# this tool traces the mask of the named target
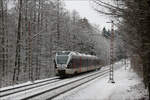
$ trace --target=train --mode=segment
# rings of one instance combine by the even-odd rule
[[[62,77],[71,76],[81,73],[90,71],[94,70],[98,70],[102,67],[102,63],[100,59],[101,58],[99,58],[96,56],[92,55],[82,54],[78,52],[70,51],[59,51],[61,52],[56,52],[55,60],[54,61],[55,65],[55,69],[56,75]]]

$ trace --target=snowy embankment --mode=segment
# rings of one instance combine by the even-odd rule
[[[20,84],[18,84],[6,87],[0,88],[0,91],[2,91],[15,88],[29,85],[34,84],[41,82],[45,82],[43,81],[54,79],[58,77],[51,77],[53,78],[41,79],[43,80],[30,81]]]
[[[122,66],[114,72],[114,79],[115,83],[108,83],[109,76],[108,76],[101,78],[97,78],[97,79],[90,82],[75,89],[56,98],[54,99],[57,100],[93,100],[148,100],[148,95],[147,90],[144,89],[144,86],[141,79],[134,73],[132,69],[128,66],[126,70],[125,69],[124,65],[120,62],[120,63],[115,64],[115,68],[116,67]]]

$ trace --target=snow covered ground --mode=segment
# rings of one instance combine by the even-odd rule
[[[58,77],[54,77],[45,79],[39,80],[37,80],[33,82],[29,81],[21,84],[18,84],[6,87],[0,88],[0,92],[1,91],[14,88],[21,87],[19,86],[24,86],[37,83],[40,82],[42,82],[48,80],[57,78]]]
[[[147,90],[144,89],[144,85],[142,83],[142,79],[141,79],[137,76],[129,66],[126,71],[124,66],[121,62],[116,65],[117,67],[122,66],[117,70],[115,71],[114,75],[114,79],[115,83],[108,83],[108,79],[109,79],[108,75],[102,78],[98,78],[92,81],[77,88],[72,90],[72,91],[66,93],[59,96],[60,97],[55,98],[55,100],[148,100],[148,95]]]

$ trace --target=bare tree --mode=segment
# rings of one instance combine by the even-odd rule
[[[16,50],[15,66],[14,71],[13,82],[18,81],[19,80],[19,76],[21,63],[21,55],[20,57],[21,53],[21,30],[22,32],[21,28],[22,14],[22,0],[18,0],[19,4],[19,13],[18,24],[17,37]]]
[[[130,55],[131,59],[131,63],[135,63],[139,66],[133,66],[136,64],[131,64],[135,71],[141,76],[143,76],[144,82],[145,86],[150,88],[150,65],[150,51],[149,46],[150,42],[149,37],[150,39],[149,31],[150,33],[150,29],[148,28],[150,24],[149,22],[150,20],[149,16],[150,12],[149,8],[150,8],[149,0],[126,0],[112,0],[115,2],[114,5],[107,3],[101,0],[93,0],[94,4],[95,2],[97,6],[106,8],[107,10],[107,12],[105,12],[100,9],[96,8],[96,11],[103,14],[110,15],[114,18],[116,18],[116,22],[118,22],[120,23],[117,23],[118,29],[120,35],[122,40],[128,49],[127,53],[132,55]],[[141,69],[141,64],[143,69],[142,70],[138,70]],[[140,59],[141,61],[138,60]],[[143,72],[143,75],[142,74]]]

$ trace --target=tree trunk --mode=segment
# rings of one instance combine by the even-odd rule
[[[3,0],[1,0],[1,6],[0,4],[1,8],[1,24],[2,22],[1,29],[2,27],[1,36],[1,41],[2,49],[0,53],[0,60],[2,61],[0,61],[2,64],[1,63],[2,66],[0,66],[1,67],[2,67],[1,75],[1,77],[0,75],[1,79],[0,82],[1,80],[1,84],[2,86],[2,82],[5,75],[5,29],[4,16],[4,4]]]
[[[19,80],[20,69],[21,63],[21,57],[20,59],[21,51],[21,42],[20,44],[21,38],[21,27],[22,13],[22,0],[18,0],[18,3],[20,3],[19,6],[19,13],[18,24],[17,37],[16,50],[15,66],[14,72],[13,81],[14,82]],[[16,70],[18,71],[15,71]]]
[[[149,100],[150,100],[150,81],[148,87],[149,96]]]

